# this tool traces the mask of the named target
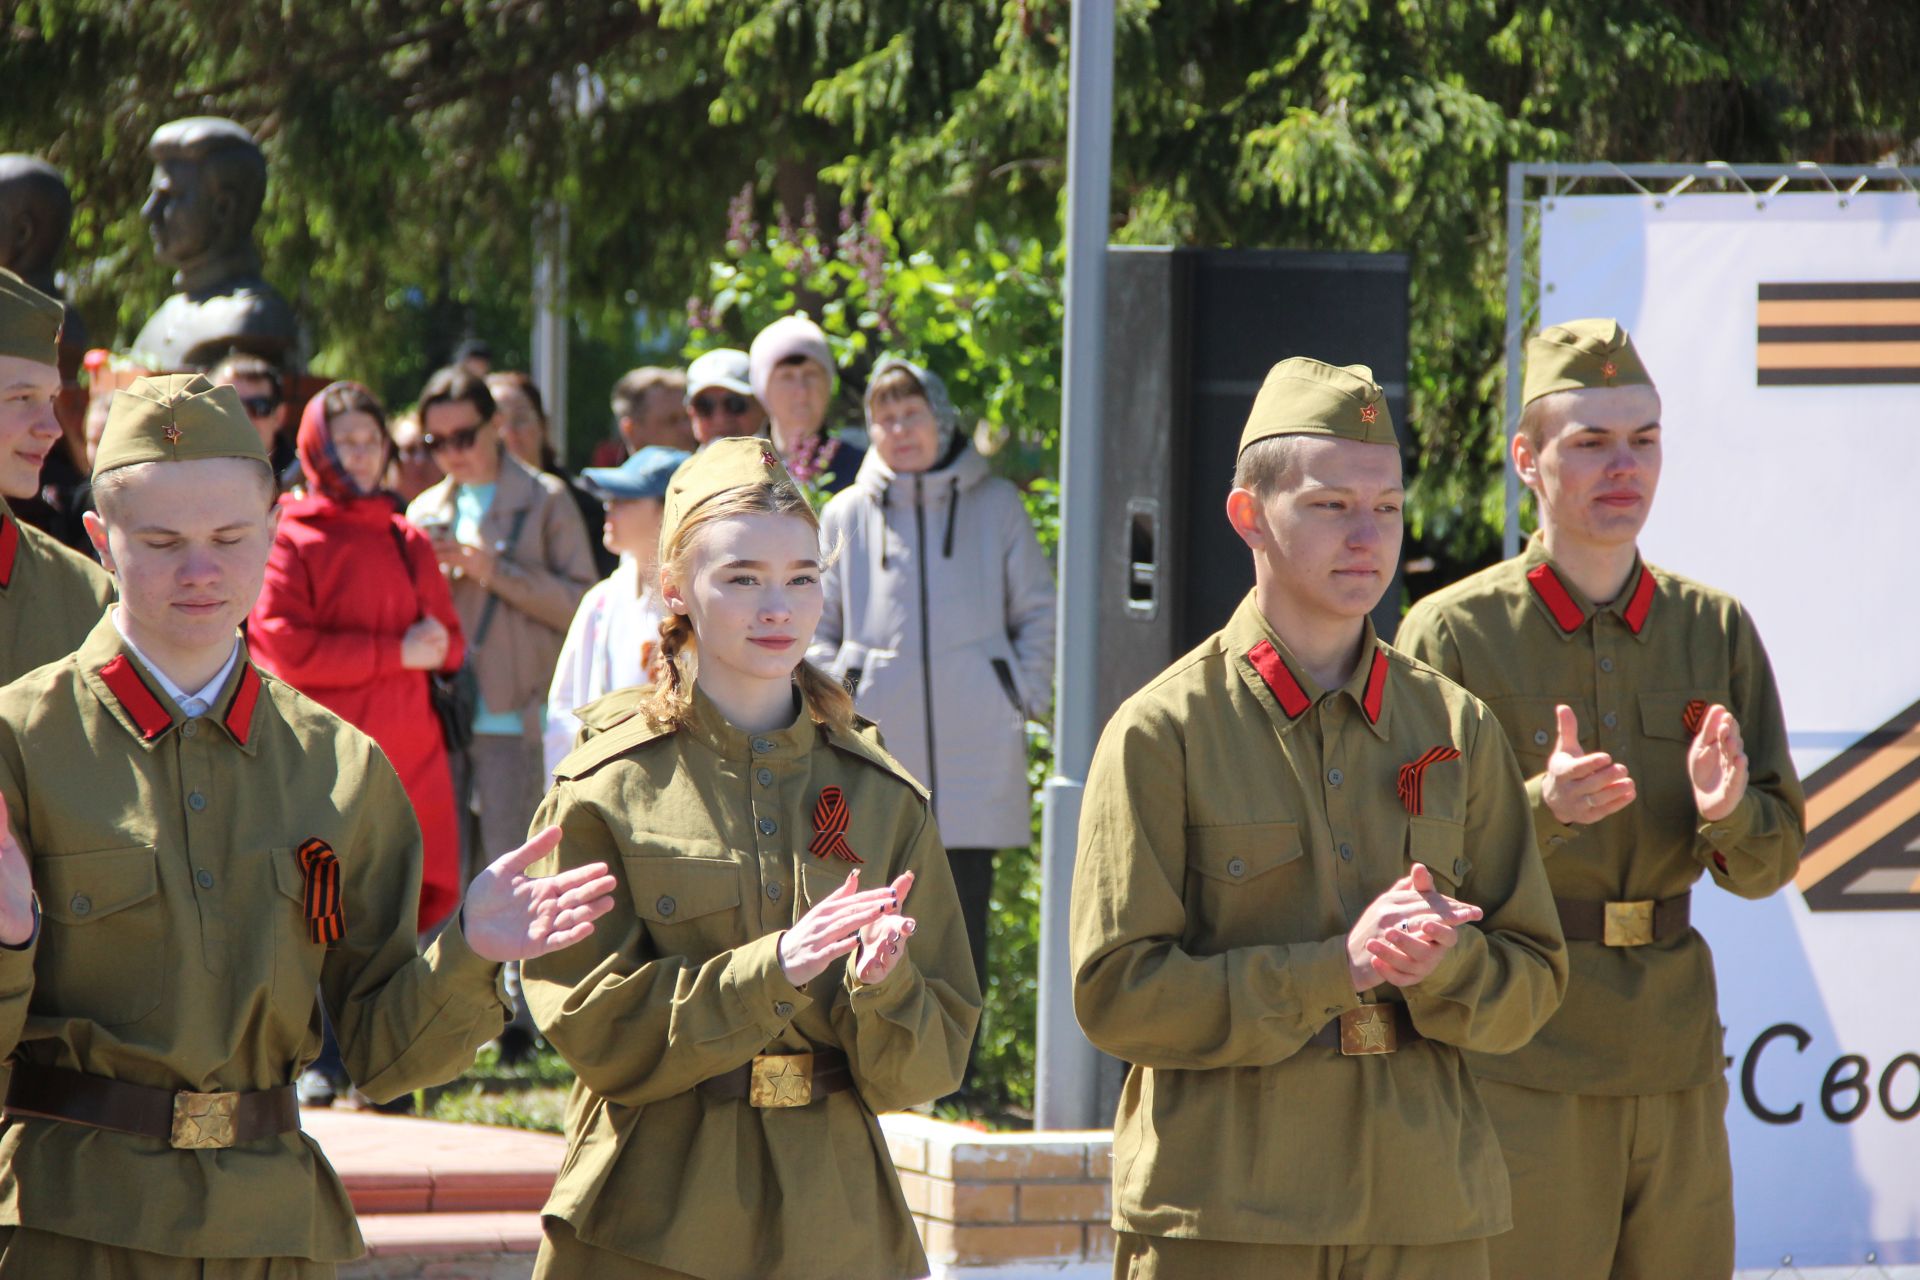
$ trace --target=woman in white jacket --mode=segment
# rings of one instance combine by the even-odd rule
[[[1025,722],[1046,717],[1050,702],[1055,633],[1054,578],[1015,485],[994,475],[960,429],[944,384],[935,374],[900,357],[885,357],[874,368],[864,404],[872,446],[850,487],[828,502],[822,516],[823,545],[838,550],[824,577],[826,608],[809,656],[851,686],[858,713],[878,723],[890,751],[931,790],[938,824],[947,845],[981,988],[986,990],[986,919],[996,851],[1031,839]]]

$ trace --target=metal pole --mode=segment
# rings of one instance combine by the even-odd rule
[[[1041,926],[1038,984],[1036,1124],[1039,1129],[1075,1129],[1095,1126],[1097,1055],[1080,1030],[1072,1008],[1072,973],[1068,947],[1068,907],[1084,782],[1097,737],[1095,646],[1101,551],[1100,431],[1113,87],[1114,0],[1075,0],[1071,18],[1062,450],[1062,516],[1053,776],[1043,794]]]
[[[1509,165],[1507,203],[1506,388],[1505,431],[1502,442],[1505,509],[1503,548],[1506,559],[1518,555],[1520,538],[1519,517],[1522,490],[1512,461],[1511,443],[1518,426],[1521,409],[1523,364],[1526,337],[1523,288],[1526,257],[1524,202],[1527,167],[1516,163]]]
[[[568,283],[567,262],[569,215],[564,204],[549,204],[536,221],[532,326],[530,344],[530,374],[541,392],[549,424],[549,432],[556,452],[564,460],[567,455],[568,327],[567,316]]]

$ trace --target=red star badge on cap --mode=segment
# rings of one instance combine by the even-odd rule
[[[761,455],[763,465],[770,468],[776,466],[778,461],[773,451],[769,448],[762,448]]]
[[[1615,363],[1611,361],[1606,361],[1603,366],[1603,374],[1606,378],[1611,379],[1617,375],[1617,367]]]
[[[1372,424],[1378,420],[1378,409],[1376,405],[1370,403],[1363,406],[1360,411],[1360,417],[1363,423]]]
[[[177,426],[170,422],[163,430],[163,434],[170,445],[177,445],[181,439],[183,434]]]

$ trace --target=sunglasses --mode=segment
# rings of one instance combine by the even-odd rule
[[[260,418],[269,416],[278,412],[283,402],[280,398],[269,396],[243,397],[241,402],[246,413],[251,417]]]
[[[697,396],[691,401],[691,409],[697,416],[708,417],[723,409],[726,414],[737,417],[745,414],[749,407],[749,401],[743,396],[736,394],[729,394],[723,397]]]
[[[461,429],[441,438],[430,434],[423,437],[423,443],[430,454],[436,454],[451,447],[454,451],[463,452],[473,447],[484,424]]]

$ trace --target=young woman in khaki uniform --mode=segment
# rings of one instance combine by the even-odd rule
[[[526,967],[528,1000],[542,1031],[579,1074],[569,1109],[569,1154],[549,1204],[537,1277],[896,1280],[928,1269],[874,1114],[945,1095],[961,1078],[980,1000],[948,865],[924,792],[883,750],[873,727],[854,718],[846,691],[801,659],[823,609],[818,522],[764,440],[717,440],[679,469],[667,493],[661,537],[664,681],[646,691],[621,691],[581,711],[585,740],[561,763],[537,824],[559,824],[564,838],[546,870],[605,860],[620,880],[611,920],[574,956]]]

